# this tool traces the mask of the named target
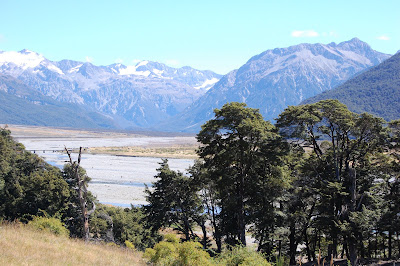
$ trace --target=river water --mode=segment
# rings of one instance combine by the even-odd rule
[[[82,154],[81,166],[86,169],[88,175],[91,179],[88,189],[94,194],[101,203],[109,204],[117,206],[129,207],[131,204],[136,205],[141,205],[146,204],[144,190],[146,185],[150,186],[155,179],[161,158],[143,157],[131,157],[97,154]],[[79,148],[80,146],[97,147],[128,146],[127,145],[145,146],[154,143],[169,143],[172,138],[166,137],[142,138],[132,138],[86,139],[78,138],[74,139],[52,138],[18,138],[17,136],[16,140],[24,144],[27,150],[35,151],[36,154],[44,158],[45,161],[60,168],[69,160],[67,155],[62,153],[51,151],[54,150],[62,150],[65,146],[69,148]],[[168,159],[170,168],[185,173],[187,168],[194,163],[194,160],[188,159]],[[72,154],[73,160],[77,160],[77,154]]]

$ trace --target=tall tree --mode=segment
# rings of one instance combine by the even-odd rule
[[[346,240],[352,265],[357,265],[357,233],[349,228],[356,229],[354,215],[362,210],[364,199],[368,192],[369,186],[362,186],[360,182],[372,184],[374,177],[363,172],[362,169],[374,154],[382,149],[387,136],[383,120],[365,113],[360,115],[350,112],[347,107],[336,100],[325,100],[318,103],[292,107],[288,107],[279,117],[277,124],[289,138],[303,139],[305,145],[311,147],[313,153],[311,157],[315,162],[312,166],[315,170],[314,174],[320,184],[320,192],[326,200],[323,213],[328,215],[328,221],[332,221],[330,233],[333,244],[333,255],[337,257],[338,233],[342,231]]]
[[[165,227],[172,226],[185,235],[186,240],[191,240],[197,238],[197,236],[193,231],[193,224],[200,221],[199,217],[203,212],[200,199],[197,193],[199,189],[191,177],[183,175],[183,173],[170,170],[167,159],[160,163],[160,168],[157,169],[158,173],[155,177],[158,180],[153,183],[152,189],[146,186],[145,193],[147,194],[146,198],[149,203],[148,205],[144,206],[144,212],[147,216],[148,224],[151,224],[153,229],[157,231],[161,228]]]
[[[207,173],[215,185],[221,210],[219,214],[222,223],[222,227],[226,240],[230,244],[239,243],[246,246],[246,227],[255,217],[249,212],[250,202],[264,203],[252,210],[254,214],[258,212],[256,217],[273,215],[271,211],[275,193],[271,191],[280,186],[280,182],[272,181],[282,177],[275,175],[278,171],[277,155],[281,149],[277,149],[280,143],[280,137],[273,125],[264,120],[257,109],[247,108],[245,103],[226,103],[221,109],[215,109],[215,118],[205,123],[197,136],[197,138],[201,145],[198,151],[199,156],[204,160],[204,167],[207,168]],[[262,191],[258,188],[261,184],[266,191]],[[266,199],[262,194],[271,196]]]

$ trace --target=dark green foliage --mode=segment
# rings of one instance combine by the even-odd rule
[[[303,165],[303,175],[315,180],[310,183],[314,192],[320,200],[316,203],[315,221],[318,228],[327,235],[331,245],[329,253],[336,257],[340,237],[344,238],[344,244],[347,245],[349,257],[353,265],[357,263],[358,250],[362,252],[364,248],[362,244],[363,236],[368,237],[368,233],[372,231],[380,214],[379,210],[380,196],[377,192],[376,186],[380,173],[375,164],[384,148],[388,138],[387,131],[384,127],[384,121],[369,114],[364,113],[360,115],[351,112],[342,104],[335,100],[327,100],[312,104],[287,108],[279,117],[277,124],[289,138],[299,138],[303,140],[305,145],[311,147],[312,152]]]
[[[24,218],[29,219],[30,215],[36,215],[42,210],[52,216],[65,210],[67,206],[67,201],[70,195],[70,191],[67,184],[63,178],[59,169],[46,163],[36,155],[26,151],[22,145],[14,141],[10,135],[10,131],[6,129],[0,129],[0,216],[6,219],[11,220]]]
[[[110,207],[99,204],[95,212],[90,218],[90,230],[92,235],[96,238],[107,240],[111,238],[117,243],[121,245],[129,241],[136,249],[144,251],[146,248],[154,246],[155,243],[161,239],[157,232],[152,232],[148,227],[142,211],[142,207],[121,208],[115,207]],[[109,231],[113,235],[111,236],[107,235]]]
[[[146,186],[145,192],[147,195],[146,199],[150,203],[143,208],[146,215],[148,223],[156,231],[164,227],[172,227],[185,235],[186,240],[194,239],[197,237],[193,232],[193,226],[195,222],[199,223],[202,210],[200,199],[197,193],[199,189],[191,177],[185,176],[183,173],[170,170],[166,159],[160,164],[160,168],[157,169],[158,173],[155,177],[157,181],[153,183],[152,189],[150,189]]]
[[[217,215],[214,209],[215,229],[225,237],[225,242],[232,245],[240,243],[246,245],[245,233],[247,225],[253,224],[255,236],[262,247],[274,227],[271,223],[274,219],[274,211],[273,202],[285,184],[282,166],[279,156],[285,153],[285,145],[273,125],[263,119],[258,110],[246,107],[244,103],[227,103],[220,109],[215,110],[215,118],[205,123],[197,137],[201,145],[198,151],[199,156],[204,160],[203,173],[198,176],[203,179],[202,185],[208,196],[205,200],[206,204],[211,205],[218,204],[213,207],[221,210]]]
[[[349,110],[358,113],[367,112],[382,118],[388,121],[400,118],[400,54],[399,52],[379,65],[351,79],[334,89],[322,93],[306,100],[300,104],[306,104],[313,103],[327,99],[336,99],[345,104]]]

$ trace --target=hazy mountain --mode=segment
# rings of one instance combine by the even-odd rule
[[[360,74],[347,81],[343,84],[329,91],[317,95],[302,102],[302,104],[313,103],[321,100],[330,99],[337,99],[348,106],[351,111],[359,113],[366,112],[382,117],[388,121],[396,119],[400,119],[400,53],[398,53],[377,66],[372,68],[367,71]]]
[[[140,62],[133,66],[127,66],[120,64],[114,64],[107,66],[96,66],[88,62],[81,62],[69,60],[64,60],[57,62],[49,60],[37,53],[26,50],[16,52],[0,52],[0,73],[12,76],[45,95],[62,102],[70,102],[78,104],[85,108],[93,109],[110,116],[117,121],[123,127],[149,127],[178,113],[206,92],[222,76],[210,71],[201,71],[188,67],[172,68],[160,63],[145,61]]]
[[[96,112],[87,110],[76,104],[70,103],[61,103],[49,97],[45,96],[33,89],[28,87],[22,82],[10,76],[0,75],[0,123],[5,124],[20,124],[31,125],[52,126],[82,128],[112,128],[116,126],[112,120]]]
[[[162,125],[163,129],[197,132],[205,121],[213,117],[213,109],[222,107],[224,103],[233,101],[244,102],[250,107],[258,108],[266,120],[274,120],[288,105],[298,105],[301,101],[324,91],[329,90],[342,83],[357,73],[376,65],[391,56],[375,51],[366,43],[355,38],[342,43],[318,44],[301,44],[285,48],[278,48],[266,51],[251,58],[246,64],[222,77],[207,93],[179,114]]]

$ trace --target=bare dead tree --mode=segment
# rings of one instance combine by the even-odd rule
[[[87,199],[87,186],[85,178],[80,175],[79,170],[81,159],[81,157],[82,147],[79,148],[79,153],[77,162],[72,160],[71,152],[65,147],[65,150],[69,158],[69,161],[71,165],[73,172],[73,177],[75,180],[77,184],[77,189],[80,206],[83,221],[84,237],[85,241],[89,240],[89,216],[94,212],[95,208],[95,204],[93,202],[93,209],[89,211],[88,212]]]

